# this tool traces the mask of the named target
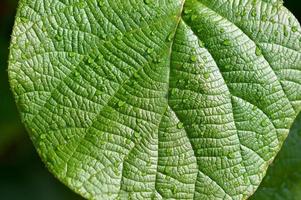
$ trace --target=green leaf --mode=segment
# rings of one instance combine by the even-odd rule
[[[300,25],[294,17],[278,0],[239,1],[229,0],[173,0],[148,1],[136,0],[129,1],[119,0],[21,0],[12,37],[9,70],[11,86],[24,122],[41,157],[53,174],[72,189],[89,199],[246,199],[254,192],[262,180],[269,165],[275,157],[287,135],[290,127],[300,109],[301,95],[301,84]]]
[[[282,148],[272,165],[269,169],[264,179],[259,188],[256,192],[251,199],[256,200],[297,200],[301,198],[301,147],[300,149],[301,141],[301,112],[296,119],[290,131],[289,136],[285,142]]]

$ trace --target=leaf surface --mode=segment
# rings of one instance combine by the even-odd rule
[[[289,133],[289,135],[282,148],[273,163],[268,170],[266,175],[257,191],[255,193],[251,198],[251,200],[297,200],[301,198],[301,193],[300,189],[301,185],[301,147],[300,149],[301,141],[301,114],[299,114],[294,123]]]
[[[269,165],[275,157],[287,135],[290,127],[300,109],[301,89],[300,25],[294,17],[278,0],[239,1],[229,0],[162,0],[158,1],[152,0],[98,0],[21,0],[12,37],[9,71],[11,85],[24,122],[41,157],[55,176],[75,191],[90,199],[246,199],[254,192],[262,180]]]

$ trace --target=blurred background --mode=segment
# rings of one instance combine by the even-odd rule
[[[18,0],[0,0],[0,85],[0,199],[3,200],[73,200],[81,200],[82,198],[78,196],[71,191],[54,178],[44,167],[37,154],[25,130],[20,121],[18,113],[8,84],[7,69],[8,50],[11,32]],[[285,0],[285,4],[297,17],[301,22],[301,0]]]

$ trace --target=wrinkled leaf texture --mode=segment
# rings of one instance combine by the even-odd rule
[[[300,25],[291,13],[277,0],[96,0],[21,0],[18,11],[12,37],[9,64],[10,83],[23,120],[38,151],[46,165],[55,176],[76,192],[89,199],[246,199],[256,190],[288,134],[291,125],[300,109],[301,89]]]
[[[251,200],[297,200],[301,199],[301,155],[301,112],[296,119],[283,146],[281,150],[269,168],[266,175],[258,189],[255,193],[251,198]]]

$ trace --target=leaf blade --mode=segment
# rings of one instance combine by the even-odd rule
[[[269,29],[257,30],[262,28],[258,21],[258,13],[291,16],[288,12],[275,1],[261,1],[257,3],[241,2],[230,8],[231,2],[186,0],[182,1],[139,2],[106,1],[100,5],[95,1],[80,1],[75,4],[57,0],[54,7],[45,6],[51,2],[21,2],[13,35],[9,69],[11,84],[25,124],[44,162],[57,177],[75,191],[90,199],[95,198],[113,199],[117,197],[140,199],[146,198],[207,199],[245,199],[255,191],[262,179],[268,166],[273,160],[288,132],[289,127],[300,108],[299,95],[290,93],[301,88],[298,82],[301,75],[297,73],[293,76],[283,72],[282,64],[289,70],[300,70],[300,44],[290,42],[300,36],[298,32],[283,30],[282,34],[288,39],[268,37]],[[253,23],[243,21],[233,13],[246,7]],[[290,49],[295,59],[289,63],[284,60],[286,49]],[[181,141],[175,141],[172,137],[179,137]],[[289,81],[297,82],[293,87]],[[260,18],[259,22],[263,24],[265,20]],[[296,20],[292,20],[294,24],[300,25]],[[276,54],[281,55],[274,60]],[[275,50],[275,45],[281,46]],[[221,5],[226,6],[219,10]]]

